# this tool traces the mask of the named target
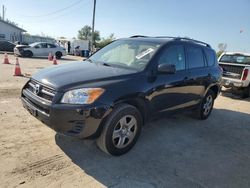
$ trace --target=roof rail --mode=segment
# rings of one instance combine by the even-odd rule
[[[158,36],[155,38],[171,38],[176,40],[189,41],[196,43],[198,43],[206,46],[207,47],[211,48],[212,47],[208,44],[204,42],[200,41],[185,37],[176,37],[162,36]]]
[[[188,38],[184,37],[177,37],[174,39],[178,40],[189,41],[196,43],[201,44],[207,47],[211,48],[211,46],[210,45],[206,43],[201,41]]]
[[[130,37],[131,38],[140,38],[149,37],[147,36],[139,35],[135,35]]]
[[[176,40],[189,41],[196,43],[201,44],[207,47],[211,48],[212,47],[208,44],[204,42],[192,39],[185,37],[179,37],[163,36],[156,36],[151,38],[167,38]],[[136,35],[129,37],[132,38],[146,38],[151,36]]]

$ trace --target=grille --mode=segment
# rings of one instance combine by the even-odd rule
[[[223,69],[223,76],[233,78],[240,79],[243,71],[244,67],[240,66],[228,65],[220,64],[220,65]]]
[[[56,92],[52,89],[38,83],[32,80],[28,83],[27,89],[35,95],[36,95],[48,101],[52,101],[54,96],[55,96]]]

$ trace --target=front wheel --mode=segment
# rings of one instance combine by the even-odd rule
[[[198,119],[204,120],[208,118],[212,111],[214,103],[215,95],[213,91],[212,90],[208,90],[207,94],[205,96],[202,100],[198,108],[197,109],[196,114]]]
[[[24,52],[23,56],[26,57],[32,57],[33,55],[33,53],[32,52],[28,50],[29,51],[24,51]]]
[[[109,115],[105,121],[104,125],[103,130],[100,136],[97,140],[97,144],[101,150],[109,154],[117,156],[124,154],[130,150],[135,144],[140,134],[142,125],[142,120],[140,112],[133,106],[126,104],[122,104],[116,107],[115,107],[111,114]]]

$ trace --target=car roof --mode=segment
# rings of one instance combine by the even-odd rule
[[[174,41],[180,41],[195,44],[197,45],[206,47],[210,48],[212,47],[208,44],[204,42],[188,38],[184,37],[177,37],[161,36],[157,36],[155,37],[147,36],[136,35],[129,38],[124,38],[120,40],[133,40],[140,41],[155,42],[163,44],[166,43]]]

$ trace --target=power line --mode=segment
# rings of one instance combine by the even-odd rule
[[[28,17],[44,17],[53,15],[66,10],[74,6],[78,5],[78,3],[79,3],[84,0],[79,0],[69,5],[68,6],[57,10],[46,14],[38,15],[21,15],[20,13],[21,16]]]
[[[55,15],[48,18],[32,19],[32,21],[26,21],[22,19],[17,19],[16,21],[21,23],[30,24],[35,24],[44,23],[48,22],[51,23],[51,21],[64,18],[65,17],[75,12],[75,11],[82,10],[82,7],[75,7],[74,9],[66,11],[66,12],[58,14],[59,15]]]

